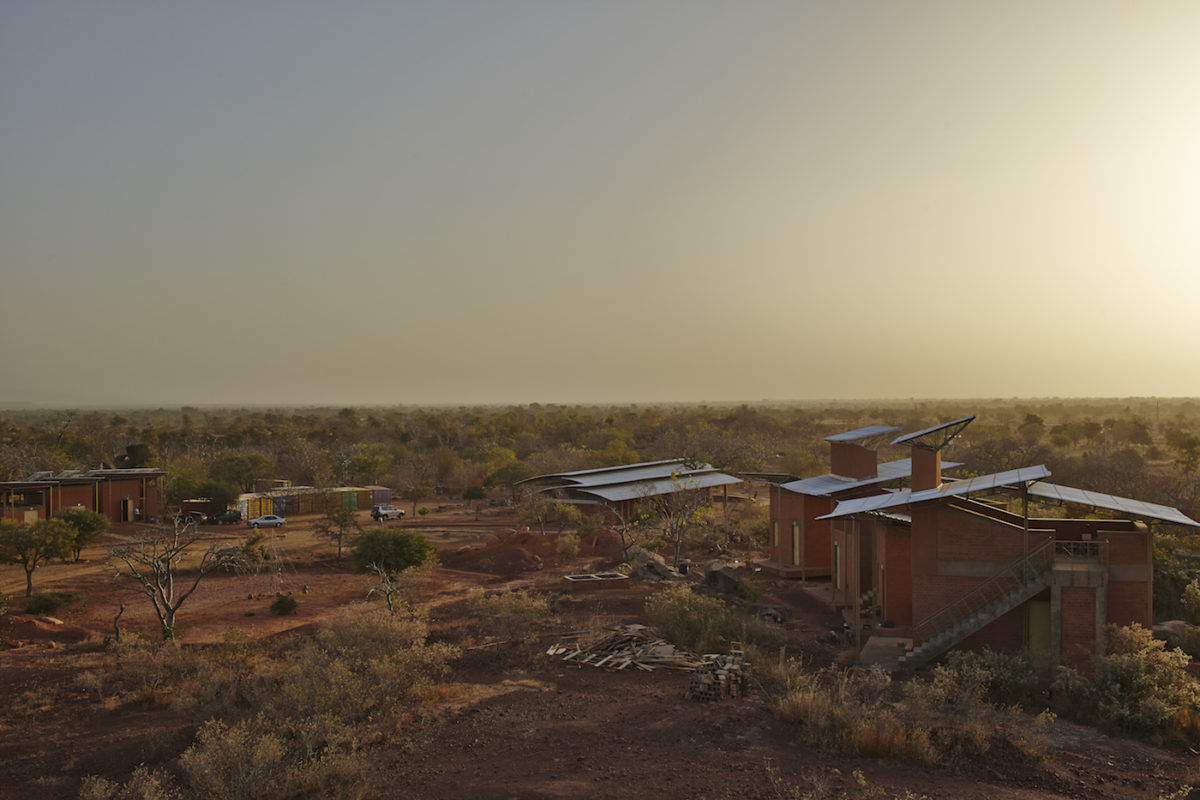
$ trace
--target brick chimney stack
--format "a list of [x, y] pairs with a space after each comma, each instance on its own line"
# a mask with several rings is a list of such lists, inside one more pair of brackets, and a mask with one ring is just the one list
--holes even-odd
[[878, 471], [876, 450], [864, 447], [854, 442], [838, 441], [832, 441], [830, 454], [831, 472], [835, 475], [848, 478], [861, 479], [877, 477]]
[[911, 477], [911, 486], [913, 491], [919, 491], [938, 488], [942, 485], [941, 466], [941, 450], [932, 450], [913, 445], [911, 449], [912, 472]]

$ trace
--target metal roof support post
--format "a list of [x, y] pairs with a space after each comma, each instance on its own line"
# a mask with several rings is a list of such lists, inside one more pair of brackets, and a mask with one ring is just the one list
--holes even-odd
[[852, 529], [854, 558], [852, 562], [854, 570], [854, 627], [855, 635], [854, 639], [856, 655], [856, 661], [862, 649], [861, 635], [862, 631], [861, 608], [861, 531], [857, 514], [853, 519], [853, 525]]
[[1023, 580], [1027, 582], [1029, 578], [1027, 573], [1029, 565], [1028, 563], [1029, 547], [1029, 502], [1028, 483], [1022, 483], [1022, 490], [1023, 518], [1023, 564], [1022, 568], [1023, 576]]

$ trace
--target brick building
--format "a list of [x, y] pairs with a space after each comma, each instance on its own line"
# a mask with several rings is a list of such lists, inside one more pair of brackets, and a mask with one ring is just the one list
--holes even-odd
[[[830, 437], [832, 474], [781, 485], [772, 497], [771, 548], [763, 568], [785, 576], [829, 574], [832, 600], [850, 619], [863, 661], [890, 667], [918, 668], [953, 648], [1028, 651], [1048, 662], [1089, 670], [1092, 657], [1103, 652], [1107, 624], [1152, 624], [1152, 523], [1200, 527], [1175, 508], [1048, 483], [1050, 471], [1041, 464], [962, 480], [945, 477], [941, 451], [975, 419], [970, 416], [889, 440], [910, 448], [911, 458], [872, 468], [874, 450], [896, 429], [876, 426]], [[1051, 507], [1065, 508], [1080, 517], [1050, 515]], [[790, 526], [792, 538], [780, 536], [777, 528]], [[1117, 518], [1097, 518], [1115, 511]]]
[[36, 473], [25, 481], [0, 482], [0, 516], [27, 521], [48, 518], [64, 509], [77, 505], [104, 514], [111, 522], [156, 521], [163, 513], [162, 482], [165, 472], [158, 469], [95, 469], [91, 470], [72, 470], [56, 474], [49, 472]]
[[[826, 437], [830, 445], [830, 473], [815, 477], [774, 483], [770, 492], [768, 559], [758, 564], [764, 571], [787, 578], [827, 577], [834, 573], [834, 556], [843, 552], [835, 551], [831, 525], [821, 517], [830, 513], [839, 501], [878, 493], [882, 490], [900, 486], [910, 478], [913, 460], [907, 458], [878, 464], [878, 448], [892, 440], [901, 429], [894, 426], [874, 425]], [[958, 463], [946, 463], [946, 470]]]

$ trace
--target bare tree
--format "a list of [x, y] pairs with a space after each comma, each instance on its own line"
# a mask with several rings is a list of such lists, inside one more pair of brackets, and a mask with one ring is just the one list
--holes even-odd
[[[204, 577], [218, 568], [232, 568], [242, 563], [244, 557], [240, 547], [222, 547], [201, 534], [195, 522], [178, 516], [172, 529], [158, 528], [152, 534], [113, 548], [110, 552], [110, 562], [114, 568], [116, 578], [130, 584], [149, 599], [159, 620], [164, 641], [175, 638], [177, 612], [184, 602], [193, 594]], [[186, 567], [184, 561], [192, 561]]]
[[[379, 562], [373, 562], [368, 565], [368, 571], [375, 575], [377, 583], [368, 584], [367, 596], [378, 595], [383, 596], [388, 610], [392, 616], [396, 613], [396, 602], [402, 592], [416, 585], [418, 581], [428, 576], [428, 569], [427, 565], [411, 567], [398, 571], [391, 569]], [[411, 614], [414, 610], [411, 603], [405, 603], [407, 608]]]
[[654, 496], [652, 504], [661, 522], [665, 538], [674, 545], [673, 567], [678, 568], [684, 535], [694, 526], [700, 522], [702, 510], [710, 505], [711, 501], [707, 489], [682, 489], [671, 493]]

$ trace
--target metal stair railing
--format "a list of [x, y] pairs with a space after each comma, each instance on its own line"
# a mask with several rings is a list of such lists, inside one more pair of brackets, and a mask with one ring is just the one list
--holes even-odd
[[1012, 563], [967, 593], [917, 623], [913, 629], [919, 642], [925, 643], [956, 627], [1035, 583], [1041, 583], [1051, 573], [1055, 554], [1055, 540], [1051, 539], [1031, 551], [1028, 556]]

